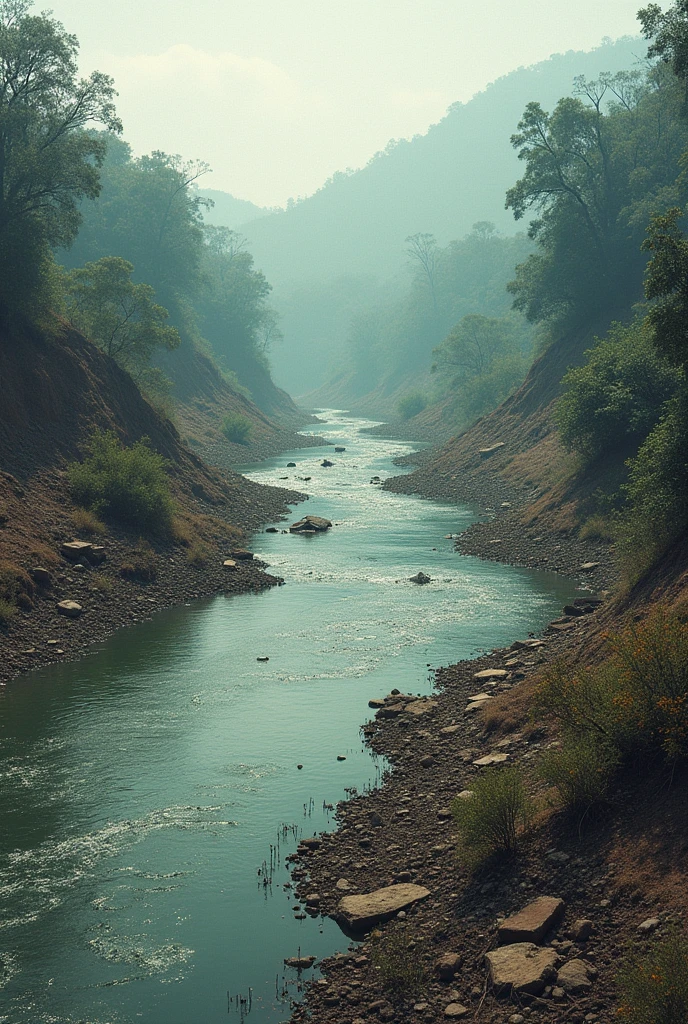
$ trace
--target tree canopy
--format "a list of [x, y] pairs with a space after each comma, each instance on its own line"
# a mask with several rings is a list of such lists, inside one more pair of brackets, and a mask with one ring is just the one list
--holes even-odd
[[77, 65], [78, 41], [47, 13], [30, 16], [31, 0], [0, 0], [0, 312], [5, 314], [19, 310], [35, 312], [52, 258], [52, 246], [68, 246], [75, 238], [80, 224], [79, 200], [96, 198], [100, 190], [99, 168], [105, 155], [105, 142], [85, 129], [98, 121], [111, 132], [122, 131], [114, 106], [115, 89], [110, 77], [95, 71], [86, 79], [79, 78]]

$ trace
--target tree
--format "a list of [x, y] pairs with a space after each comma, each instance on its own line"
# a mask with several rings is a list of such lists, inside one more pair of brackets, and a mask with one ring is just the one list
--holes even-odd
[[652, 42], [648, 49], [648, 58], [656, 57], [666, 63], [670, 64], [675, 75], [688, 90], [688, 0], [676, 0], [668, 12], [663, 12], [658, 4], [652, 3], [637, 12], [644, 36]]
[[156, 348], [174, 349], [181, 343], [177, 330], [167, 324], [168, 310], [154, 302], [154, 292], [151, 286], [144, 284], [134, 284], [132, 280], [133, 265], [120, 257], [106, 257], [66, 274], [67, 306], [74, 324], [137, 380], [149, 365], [151, 356]]
[[67, 33], [61, 23], [46, 14], [29, 16], [30, 0], [0, 0], [0, 314], [15, 311], [36, 312], [41, 288], [52, 260], [51, 247], [69, 245], [76, 235], [80, 221], [78, 200], [97, 197], [100, 189], [99, 168], [106, 152], [103, 140], [84, 130], [90, 123], [99, 122], [112, 132], [122, 131], [113, 103], [116, 94], [111, 78], [96, 71], [86, 79], [77, 78], [77, 38]]
[[419, 233], [406, 237], [406, 252], [409, 259], [421, 268], [430, 288], [434, 312], [437, 313], [437, 301], [435, 287], [435, 278], [437, 266], [438, 248], [435, 236], [429, 233]]
[[654, 342], [658, 349], [675, 364], [688, 367], [688, 240], [681, 230], [678, 223], [684, 212], [679, 208], [672, 208], [666, 214], [652, 218], [643, 248], [653, 253], [647, 268], [644, 293], [649, 300], [656, 300], [656, 304], [649, 311], [648, 320], [654, 330]]
[[440, 346], [436, 347], [433, 353], [435, 361], [432, 367], [433, 372], [446, 369], [452, 373], [455, 381], [460, 380], [464, 381], [481, 376], [489, 370], [496, 356], [506, 354], [515, 348], [508, 324], [505, 320], [476, 314], [469, 314], [464, 317], [452, 330]]

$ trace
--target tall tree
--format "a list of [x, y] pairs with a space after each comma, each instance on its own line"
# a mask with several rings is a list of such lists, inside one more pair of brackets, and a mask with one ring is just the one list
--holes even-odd
[[122, 131], [113, 103], [116, 94], [111, 78], [97, 71], [85, 79], [78, 78], [76, 37], [67, 33], [61, 23], [46, 13], [36, 16], [29, 15], [31, 0], [0, 0], [0, 314], [18, 310], [36, 314], [52, 258], [52, 246], [68, 246], [76, 235], [80, 221], [78, 202], [85, 198], [95, 199], [100, 189], [99, 168], [106, 152], [103, 140], [86, 131], [88, 125], [98, 121], [112, 132]]

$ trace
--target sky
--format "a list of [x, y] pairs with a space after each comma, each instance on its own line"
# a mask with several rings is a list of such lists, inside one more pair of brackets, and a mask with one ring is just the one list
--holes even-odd
[[637, 33], [636, 12], [641, 0], [404, 0], [136, 0], [52, 0], [54, 15], [80, 40], [82, 71], [100, 70], [114, 76], [127, 140], [138, 154], [157, 149], [208, 162], [214, 171], [203, 180], [206, 187], [223, 190], [263, 206], [284, 205], [288, 198], [310, 195], [335, 171], [362, 166], [392, 138], [411, 137], [441, 119], [450, 103], [466, 100], [501, 75], [567, 50], [591, 49], [605, 38]]

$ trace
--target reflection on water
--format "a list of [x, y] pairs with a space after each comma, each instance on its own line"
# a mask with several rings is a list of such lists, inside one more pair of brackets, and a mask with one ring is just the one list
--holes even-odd
[[[350, 790], [377, 785], [384, 767], [362, 747], [359, 728], [368, 715], [367, 700], [392, 688], [428, 692], [428, 665], [446, 664], [538, 629], [571, 597], [571, 585], [550, 575], [496, 565], [457, 555], [446, 535], [463, 529], [472, 521], [471, 511], [384, 492], [369, 479], [396, 473], [391, 460], [412, 446], [359, 434], [362, 421], [332, 414], [324, 430], [347, 451], [303, 449], [246, 470], [256, 480], [302, 486], [297, 477], [309, 476], [310, 501], [297, 512], [325, 515], [337, 525], [325, 535], [259, 534], [252, 546], [288, 584], [263, 594], [210, 600], [167, 611], [116, 636], [87, 660], [34, 673], [3, 693], [0, 732], [0, 989], [0, 1020], [14, 1024], [122, 1024], [141, 1019], [151, 1024], [242, 1019], [268, 1024], [286, 1019], [296, 984], [282, 960], [301, 951], [321, 957], [348, 945], [333, 923], [296, 919], [283, 860], [301, 836], [334, 826], [331, 807]], [[407, 580], [421, 569], [434, 581], [420, 588]], [[324, 451], [336, 466], [321, 468]]]

